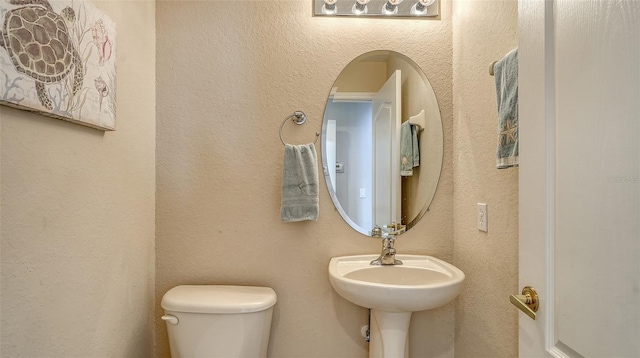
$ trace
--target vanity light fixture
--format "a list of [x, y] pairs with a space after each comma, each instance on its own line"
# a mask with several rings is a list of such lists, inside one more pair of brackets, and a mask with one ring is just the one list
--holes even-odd
[[439, 16], [439, 1], [435, 0], [313, 0], [314, 6], [314, 16], [347, 17], [388, 18], [426, 19]]
[[368, 13], [368, 9], [367, 4], [371, 1], [369, 0], [356, 0], [352, 8], [352, 13], [356, 15], [361, 15], [366, 14]]

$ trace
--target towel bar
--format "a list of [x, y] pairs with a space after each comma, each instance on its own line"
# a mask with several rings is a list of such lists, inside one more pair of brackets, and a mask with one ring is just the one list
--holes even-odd
[[[298, 125], [301, 125], [305, 123], [307, 119], [307, 117], [305, 113], [301, 111], [295, 111], [294, 113], [286, 117], [283, 121], [281, 125], [279, 130], [279, 134], [281, 141], [285, 146], [286, 144], [282, 136], [282, 131], [284, 124], [288, 121], [286, 120], [292, 119], [293, 122]], [[316, 143], [321, 133], [317, 132], [316, 133], [316, 137], [313, 143], [314, 144]]]
[[489, 69], [489, 74], [492, 76], [494, 76], [494, 67], [497, 62], [498, 61], [494, 61], [490, 64]]
[[425, 117], [425, 113], [424, 109], [422, 109], [419, 114], [416, 115], [409, 118], [409, 122], [410, 124], [418, 126], [418, 130], [423, 130], [425, 127], [425, 122], [426, 124]]

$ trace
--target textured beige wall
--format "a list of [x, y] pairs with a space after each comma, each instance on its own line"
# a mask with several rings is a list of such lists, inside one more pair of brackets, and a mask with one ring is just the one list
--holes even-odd
[[0, 312], [2, 328], [0, 337], [2, 357], [142, 357], [151, 355], [153, 346], [155, 157], [155, 6], [154, 1], [94, 2], [118, 24], [118, 84], [117, 131], [108, 133], [6, 107], [0, 107], [1, 149], [1, 305]]
[[[353, 231], [334, 209], [321, 176], [320, 215], [318, 222], [282, 223], [279, 216], [283, 147], [277, 132], [283, 118], [297, 109], [305, 110], [310, 119], [304, 126], [286, 125], [283, 134], [288, 142], [303, 143], [313, 140], [315, 131], [319, 131], [326, 100], [337, 74], [355, 57], [370, 50], [391, 49], [408, 55], [420, 65], [433, 85], [441, 108], [444, 125], [445, 163], [440, 185], [430, 211], [417, 226], [396, 241], [400, 253], [422, 253], [452, 260], [453, 248], [452, 178], [451, 19], [450, 2], [442, 1], [442, 19], [422, 21], [312, 18], [312, 1], [158, 1], [157, 6], [157, 134], [157, 184], [156, 299], [157, 357], [168, 357], [168, 343], [159, 302], [165, 291], [178, 284], [218, 284], [263, 285], [273, 287], [277, 293], [269, 357], [367, 357], [367, 347], [358, 331], [367, 319], [367, 312], [336, 295], [328, 282], [327, 265], [332, 256], [378, 252], [380, 243]], [[453, 357], [454, 315], [452, 303], [441, 309], [414, 315], [411, 357]]]
[[[489, 63], [500, 58], [517, 46], [517, 0], [456, 0], [453, 7], [454, 139], [454, 263], [466, 273], [465, 287], [456, 304], [456, 323], [455, 357], [517, 357], [518, 312], [509, 304], [508, 295], [518, 292], [518, 169], [495, 170], [495, 154], [497, 138], [497, 117], [494, 78], [488, 74]], [[489, 232], [485, 233], [477, 230], [476, 218], [478, 201], [487, 203]]]
[[376, 92], [383, 86], [387, 79], [387, 70], [385, 62], [369, 62], [359, 61], [356, 63], [351, 63], [345, 66], [343, 73], [335, 80], [333, 87], [337, 87], [337, 92]]

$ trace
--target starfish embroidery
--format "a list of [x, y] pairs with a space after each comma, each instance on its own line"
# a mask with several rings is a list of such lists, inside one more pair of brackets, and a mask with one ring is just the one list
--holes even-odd
[[517, 130], [517, 125], [514, 124], [514, 119], [510, 119], [506, 121], [506, 122], [502, 132], [500, 132], [499, 140], [502, 144], [503, 141], [507, 146], [511, 143], [515, 143], [516, 142], [515, 133]]

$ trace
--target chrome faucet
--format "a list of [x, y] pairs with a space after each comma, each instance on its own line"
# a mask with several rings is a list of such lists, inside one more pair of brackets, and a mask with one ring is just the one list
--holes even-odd
[[401, 265], [402, 261], [395, 259], [396, 250], [394, 247], [395, 240], [397, 235], [405, 231], [405, 227], [401, 225], [397, 224], [393, 224], [386, 227], [394, 229], [388, 233], [384, 233], [380, 227], [375, 226], [371, 233], [372, 237], [382, 238], [382, 250], [381, 255], [370, 263], [372, 265]]

